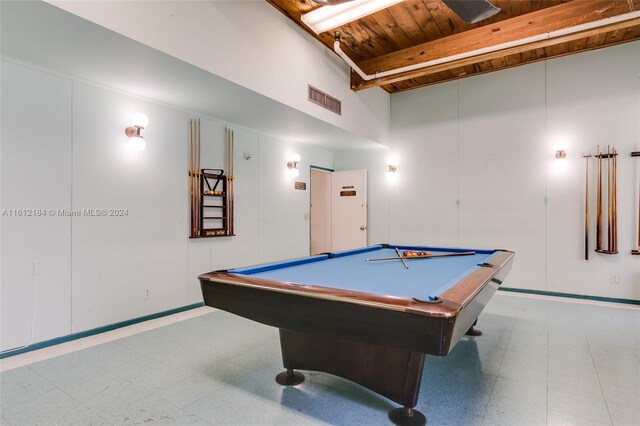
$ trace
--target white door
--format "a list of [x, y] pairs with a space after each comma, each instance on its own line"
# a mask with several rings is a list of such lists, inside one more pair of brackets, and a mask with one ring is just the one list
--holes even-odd
[[332, 172], [312, 168], [310, 179], [310, 214], [310, 254], [314, 255], [331, 251], [331, 183]]
[[355, 171], [333, 172], [332, 177], [331, 203], [332, 211], [332, 251], [340, 251], [367, 246], [366, 170], [353, 170]]

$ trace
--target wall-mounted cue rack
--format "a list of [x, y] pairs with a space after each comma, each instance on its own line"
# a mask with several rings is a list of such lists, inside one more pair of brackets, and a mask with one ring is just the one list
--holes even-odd
[[[639, 183], [638, 190], [638, 208], [637, 235], [637, 247], [630, 252], [634, 255], [640, 255], [640, 185]], [[640, 151], [636, 151], [631, 153], [631, 157], [635, 157], [640, 158]]]
[[[586, 161], [585, 204], [584, 239], [585, 249], [584, 256], [585, 260], [589, 260], [589, 194], [590, 190], [589, 181], [589, 163], [592, 156], [596, 161], [596, 252], [609, 255], [618, 254], [617, 175], [617, 161], [618, 153], [615, 147], [608, 146], [606, 152], [601, 152], [598, 145], [596, 155], [583, 155]], [[631, 255], [640, 255], [640, 186], [639, 184], [637, 200], [638, 213], [637, 222], [637, 246], [631, 250]], [[606, 216], [606, 234], [607, 238], [606, 247], [603, 243], [603, 236], [605, 232], [604, 221]], [[631, 157], [640, 157], [640, 151], [631, 152]], [[606, 169], [606, 188], [603, 187], [604, 172]], [[606, 211], [604, 207], [604, 196], [606, 192]]]
[[189, 185], [191, 218], [190, 223], [190, 238], [199, 238], [229, 236], [234, 236], [233, 165], [233, 157], [234, 137], [232, 129], [225, 128], [225, 167], [228, 173], [226, 175], [223, 169], [215, 169], [201, 168], [200, 120], [196, 119], [189, 119]]

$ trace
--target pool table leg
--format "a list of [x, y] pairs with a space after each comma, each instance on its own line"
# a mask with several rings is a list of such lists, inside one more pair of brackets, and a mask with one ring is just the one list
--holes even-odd
[[477, 318], [476, 320], [473, 324], [468, 330], [465, 334], [465, 335], [470, 336], [475, 336], [473, 337], [481, 336], [483, 332], [473, 327], [477, 324]]
[[289, 367], [287, 370], [281, 373], [276, 376], [276, 382], [280, 384], [280, 385], [293, 386], [297, 385], [301, 383], [305, 380], [305, 376], [301, 373], [293, 370]]
[[419, 411], [409, 407], [403, 407], [389, 411], [389, 418], [393, 424], [400, 426], [422, 426], [426, 425], [426, 417]]

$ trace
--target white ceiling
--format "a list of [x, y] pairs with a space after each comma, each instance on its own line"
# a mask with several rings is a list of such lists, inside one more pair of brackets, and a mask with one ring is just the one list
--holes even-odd
[[113, 88], [171, 105], [184, 110], [219, 119], [255, 130], [260, 133], [291, 142], [306, 144], [333, 151], [342, 151], [385, 148], [382, 145], [346, 131], [236, 84], [50, 5], [43, 2], [23, 2], [1, 1], [1, 54], [48, 70]]

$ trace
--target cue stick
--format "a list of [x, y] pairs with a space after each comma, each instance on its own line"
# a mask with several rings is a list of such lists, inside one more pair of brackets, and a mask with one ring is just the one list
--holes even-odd
[[191, 164], [191, 157], [192, 153], [191, 146], [191, 121], [189, 118], [188, 123], [188, 165], [189, 187], [189, 196], [190, 216], [191, 214], [190, 221], [190, 236], [193, 236], [193, 232], [192, 217], [193, 213], [192, 208], [192, 178], [191, 173], [192, 169]]
[[196, 119], [195, 123], [196, 133], [195, 131], [196, 148], [195, 152], [196, 164], [196, 201], [197, 207], [196, 212], [197, 222], [197, 235], [200, 236], [203, 227], [201, 222], [202, 220], [201, 216], [202, 216], [200, 207], [201, 203], [201, 183], [200, 160], [200, 120]]
[[395, 249], [397, 256], [402, 262], [405, 268], [408, 269], [408, 266], [405, 260], [401, 254], [400, 253], [398, 248], [396, 247]]
[[195, 225], [195, 215], [194, 192], [194, 177], [193, 173], [194, 169], [194, 157], [193, 134], [193, 119], [189, 119], [189, 176], [190, 194], [191, 232], [191, 236], [194, 237], [196, 236]]
[[607, 224], [608, 228], [607, 251], [611, 251], [612, 243], [612, 209], [611, 186], [611, 166], [610, 147], [608, 144], [607, 149]]
[[194, 194], [193, 198], [194, 214], [194, 231], [196, 238], [199, 234], [198, 211], [198, 203], [197, 199], [198, 187], [198, 175], [196, 161], [197, 142], [196, 137], [197, 128], [196, 127], [196, 119], [193, 119], [193, 163], [194, 185]]
[[[640, 184], [639, 182], [638, 199], [638, 227], [637, 232], [638, 230], [637, 250], [633, 251], [632, 250], [632, 254], [640, 254]], [[634, 156], [633, 152], [631, 156]]]
[[602, 249], [602, 158], [598, 144], [596, 157], [597, 161], [597, 185], [596, 192], [597, 190], [596, 201], [596, 249], [597, 251]]
[[194, 118], [192, 123], [193, 129], [193, 177], [194, 181], [193, 196], [193, 220], [194, 232], [194, 236], [198, 237], [198, 222], [197, 217], [198, 213], [197, 192], [198, 183], [197, 178], [196, 153], [197, 146], [196, 143], [196, 122]]
[[409, 259], [407, 260], [418, 259], [433, 258], [446, 257], [463, 256], [470, 255], [474, 255], [477, 253], [474, 251], [466, 251], [468, 252], [449, 253], [424, 256], [400, 257], [373, 258], [365, 259], [365, 261], [378, 261], [397, 260], [399, 259], [404, 260]]
[[589, 260], [589, 199], [589, 159], [591, 155], [584, 156], [586, 163], [586, 170], [585, 177], [586, 175], [585, 186], [585, 220], [584, 224], [585, 238], [585, 260]]
[[235, 143], [234, 136], [234, 131], [231, 129], [229, 129], [230, 138], [229, 149], [229, 158], [227, 186], [227, 203], [228, 207], [227, 222], [227, 231], [229, 235], [233, 235], [234, 223], [234, 201], [233, 197], [234, 189], [234, 143]]
[[[639, 182], [638, 197], [638, 230], [637, 228], [638, 235], [637, 246], [637, 250], [632, 250], [632, 254], [636, 255], [640, 254], [640, 184]], [[640, 157], [640, 152], [632, 152], [631, 155], [632, 157], [636, 157], [636, 156]]]
[[612, 177], [612, 247], [612, 251], [617, 253], [617, 188], [617, 153], [614, 145], [612, 148], [612, 162], [613, 166]]
[[602, 173], [602, 166], [600, 163], [601, 160], [600, 155], [600, 144], [597, 148], [596, 159], [596, 250], [600, 250], [602, 247]]
[[229, 129], [225, 126], [225, 139], [224, 137], [225, 145], [225, 163], [224, 168], [227, 172], [226, 187], [223, 189], [226, 193], [227, 199], [225, 210], [225, 215], [227, 218], [225, 223], [223, 218], [223, 224], [228, 224], [229, 217], [228, 204], [228, 186], [229, 184], [228, 179], [228, 175], [230, 174], [229, 165], [229, 156], [230, 144]]

